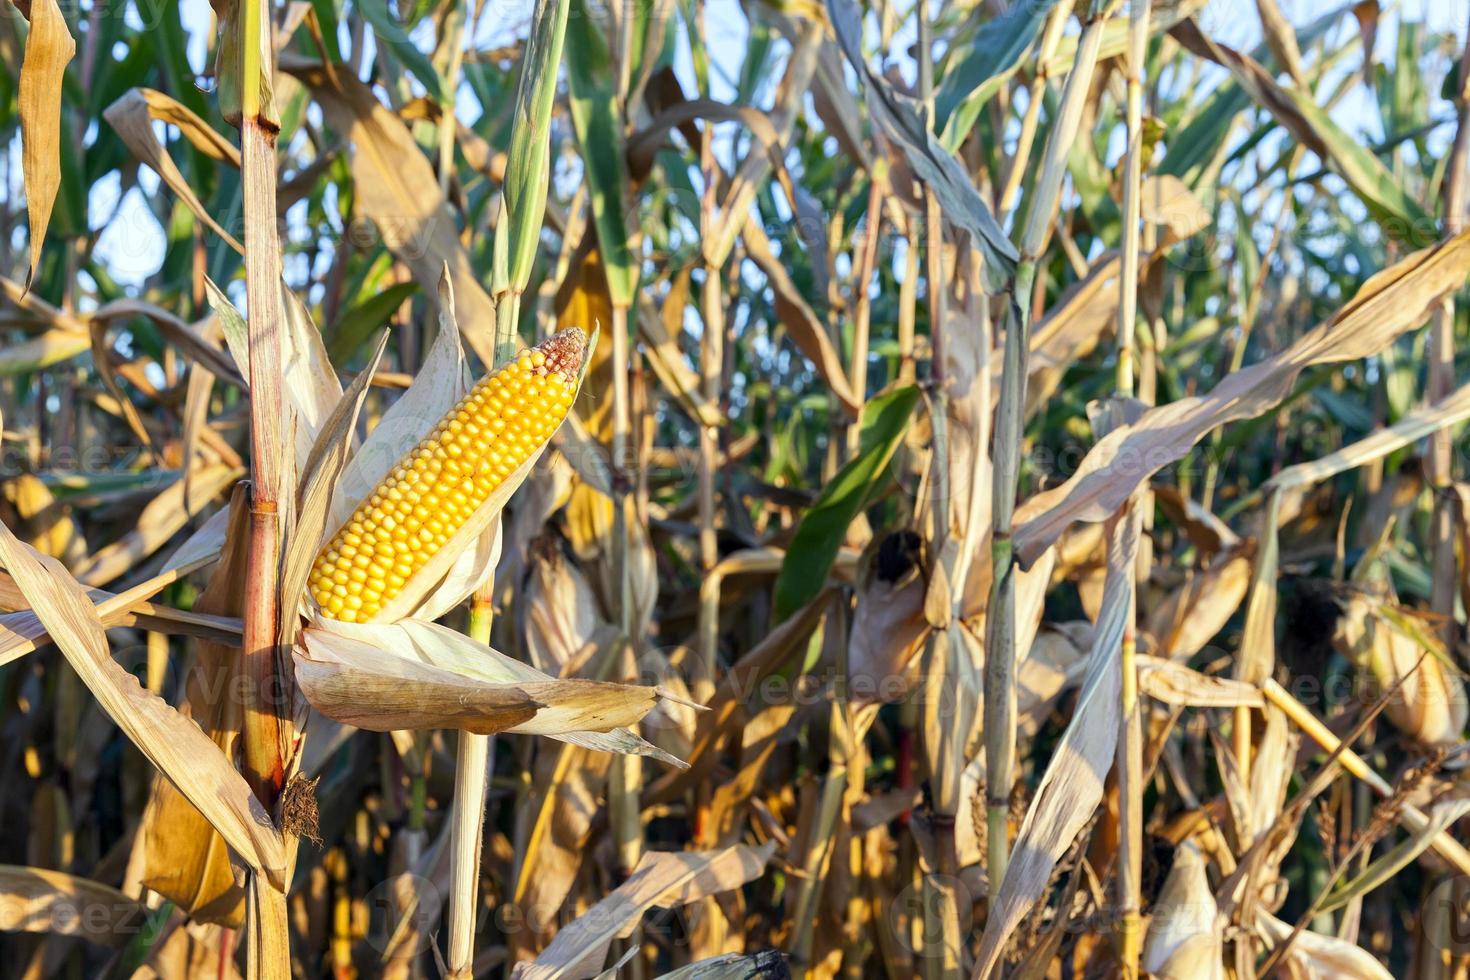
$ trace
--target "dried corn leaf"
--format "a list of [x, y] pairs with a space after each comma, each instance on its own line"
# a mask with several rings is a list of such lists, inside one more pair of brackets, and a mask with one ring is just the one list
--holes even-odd
[[1139, 511], [1131, 507], [1115, 521], [1109, 540], [1107, 581], [1086, 674], [1075, 712], [1049, 763], [1016, 839], [1010, 863], [985, 926], [974, 976], [985, 977], [999, 959], [1011, 934], [1047, 887], [1052, 870], [1101, 800], [1105, 778], [1112, 766], [1119, 727], [1120, 670], [1118, 652], [1134, 606], [1134, 577], [1141, 523]]
[[772, 253], [769, 241], [759, 221], [752, 219], [743, 228], [742, 236], [747, 253], [765, 275], [772, 288], [776, 313], [797, 347], [814, 366], [833, 394], [851, 416], [858, 417], [864, 406], [852, 390], [840, 357], [829, 336], [826, 326], [807, 302], [792, 280], [783, 263]]
[[[236, 929], [243, 923], [245, 891], [237, 883], [223, 837], [168, 780], [157, 778], [139, 830], [144, 839], [142, 884], [173, 902], [194, 919]], [[233, 758], [241, 723], [241, 703], [230, 695], [232, 681], [237, 677], [238, 650], [220, 643], [198, 643], [187, 677], [180, 713], [194, 720], [228, 758]], [[228, 546], [195, 605], [196, 612], [239, 616], [243, 610], [248, 512], [245, 489], [237, 489], [229, 511], [231, 523]]]
[[12, 865], [0, 865], [0, 931], [39, 933], [79, 937], [104, 946], [122, 946], [129, 942], [142, 925], [148, 910], [141, 903], [112, 887], [92, 880], [53, 870]]
[[33, 0], [29, 5], [30, 28], [20, 69], [17, 99], [22, 138], [22, 162], [29, 223], [30, 260], [27, 283], [34, 279], [61, 178], [61, 102], [65, 69], [76, 53], [76, 45], [56, 0]]
[[867, 96], [868, 113], [887, 139], [900, 147], [914, 172], [938, 198], [946, 220], [969, 233], [972, 245], [985, 257], [982, 268], [987, 292], [998, 293], [1013, 274], [1020, 255], [980, 195], [962, 163], [939, 142], [915, 104], [899, 95], [889, 84], [870, 69], [862, 53], [861, 35], [863, 19], [856, 5], [849, 0], [828, 0], [829, 19], [838, 43], [854, 69]]
[[512, 975], [517, 980], [584, 980], [599, 974], [611, 941], [629, 934], [645, 910], [654, 907], [674, 907], [737, 888], [760, 875], [775, 848], [774, 841], [758, 848], [741, 845], [705, 852], [646, 852], [627, 881], [563, 929], [535, 962], [518, 964]]
[[1286, 397], [1301, 370], [1313, 365], [1351, 361], [1376, 354], [1404, 332], [1422, 324], [1441, 294], [1459, 285], [1470, 272], [1470, 236], [1470, 231], [1414, 254], [1370, 278], [1351, 301], [1332, 318], [1306, 334], [1285, 351], [1227, 376], [1209, 395], [1182, 399], [1148, 411], [1135, 422], [1115, 429], [1094, 446], [1073, 476], [1060, 486], [1035, 496], [1019, 509], [1015, 542], [1020, 558], [1028, 564], [1076, 521], [1099, 522], [1114, 514], [1136, 487], [1164, 466], [1184, 456], [1194, 444], [1219, 425], [1264, 414]]
[[[103, 115], [135, 157], [148, 164], [201, 222], [235, 250], [243, 254], [243, 245], [214, 219], [182, 174], [154, 129], [153, 100], [169, 98], [149, 89], [139, 88], [129, 90], [104, 110]], [[209, 128], [200, 121], [200, 127]], [[224, 146], [230, 145], [221, 139]]]
[[106, 713], [139, 748], [210, 821], [251, 868], [280, 881], [286, 863], [280, 834], [241, 776], [209, 738], [196, 725], [138, 683], [111, 658], [102, 625], [81, 586], [53, 560], [30, 553], [7, 529], [0, 525], [0, 557], [40, 620]]

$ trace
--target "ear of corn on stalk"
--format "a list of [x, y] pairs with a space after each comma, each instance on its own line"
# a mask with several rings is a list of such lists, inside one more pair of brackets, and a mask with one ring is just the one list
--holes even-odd
[[586, 349], [586, 337], [580, 329], [568, 328], [515, 358], [474, 386], [413, 449], [404, 455], [321, 550], [312, 568], [308, 590], [326, 615], [347, 622], [371, 621], [460, 529], [498, 487], [545, 444], [566, 416], [575, 398], [577, 377]]

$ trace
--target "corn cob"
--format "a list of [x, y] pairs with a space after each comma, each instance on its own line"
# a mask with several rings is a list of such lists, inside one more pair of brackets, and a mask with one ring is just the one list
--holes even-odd
[[575, 397], [576, 379], [585, 352], [586, 338], [581, 330], [570, 327], [517, 357], [477, 383], [414, 448], [402, 457], [318, 554], [309, 579], [310, 592], [327, 616], [347, 622], [368, 622], [403, 589], [407, 581], [437, 553], [509, 476], [543, 446], [566, 416]]

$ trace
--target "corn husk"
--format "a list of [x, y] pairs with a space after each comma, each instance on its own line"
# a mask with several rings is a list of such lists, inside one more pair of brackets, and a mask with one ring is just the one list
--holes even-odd
[[1355, 592], [1346, 599], [1332, 640], [1336, 648], [1370, 676], [1379, 689], [1387, 689], [1402, 679], [1403, 683], [1384, 710], [1389, 721], [1406, 734], [1429, 746], [1453, 746], [1460, 742], [1470, 714], [1464, 680], [1447, 661], [1441, 644], [1430, 632], [1389, 603], [1362, 592]]
[[316, 710], [341, 722], [374, 731], [452, 727], [483, 734], [504, 731], [545, 735], [592, 749], [648, 755], [677, 766], [681, 764], [628, 729], [650, 711], [664, 693], [660, 689], [582, 680], [559, 680], [438, 624], [410, 619], [395, 623], [346, 624], [334, 621], [329, 628], [308, 626], [294, 650], [297, 683]]
[[1206, 863], [1197, 845], [1187, 840], [1176, 849], [1171, 870], [1150, 910], [1150, 921], [1140, 964], [1143, 969], [1159, 980], [1224, 980], [1223, 953], [1223, 928], [1217, 904], [1206, 875]]

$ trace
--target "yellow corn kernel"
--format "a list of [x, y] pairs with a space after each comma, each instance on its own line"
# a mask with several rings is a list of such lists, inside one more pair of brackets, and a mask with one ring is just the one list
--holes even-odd
[[430, 434], [403, 456], [319, 553], [309, 579], [309, 591], [327, 614], [349, 623], [369, 620], [402, 591], [408, 579], [448, 542], [510, 474], [519, 468], [549, 439], [566, 415], [575, 397], [575, 380], [585, 354], [586, 338], [580, 329], [565, 329], [483, 379], [452, 408]]

